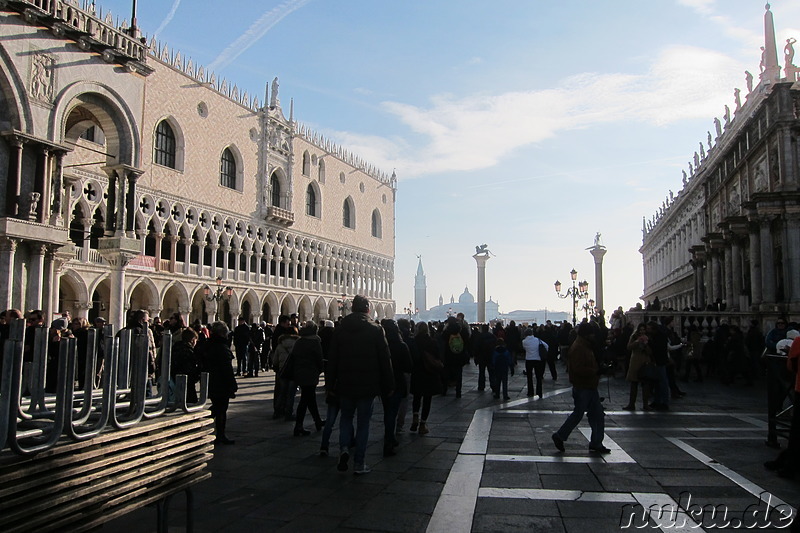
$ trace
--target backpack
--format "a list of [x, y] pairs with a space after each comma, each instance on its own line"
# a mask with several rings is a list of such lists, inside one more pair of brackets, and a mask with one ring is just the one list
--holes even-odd
[[459, 333], [451, 334], [448, 340], [448, 347], [450, 352], [454, 354], [461, 354], [464, 350], [464, 343], [463, 339]]

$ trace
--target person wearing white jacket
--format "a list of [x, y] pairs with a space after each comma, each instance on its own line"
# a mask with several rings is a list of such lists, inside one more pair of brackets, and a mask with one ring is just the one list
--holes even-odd
[[546, 365], [546, 358], [541, 355], [546, 354], [549, 348], [546, 343], [534, 335], [533, 329], [528, 328], [524, 333], [522, 344], [525, 351], [525, 362], [527, 381], [527, 396], [530, 397], [534, 396], [533, 379], [533, 375], [535, 371], [536, 383], [535, 393], [541, 399], [543, 395], [542, 390], [542, 384], [544, 372]]

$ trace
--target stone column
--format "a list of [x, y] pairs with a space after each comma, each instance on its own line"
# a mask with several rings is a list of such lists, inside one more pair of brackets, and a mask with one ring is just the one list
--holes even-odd
[[[116, 227], [116, 212], [117, 192], [118, 184], [117, 186], [118, 176], [115, 169], [108, 167], [103, 167], [103, 171], [107, 174], [109, 180], [107, 190], [105, 224], [105, 236], [110, 237], [114, 235]], [[122, 324], [118, 326], [125, 326]]]
[[486, 263], [490, 257], [487, 251], [484, 253], [477, 253], [472, 257], [476, 260], [477, 266], [477, 282], [478, 286], [477, 297], [477, 321], [481, 323], [486, 322], [486, 296], [485, 277]]
[[607, 249], [603, 246], [598, 244], [588, 249], [593, 257], [595, 265], [595, 305], [598, 310], [604, 310], [603, 287], [603, 260], [604, 256], [607, 252]]
[[58, 301], [60, 278], [56, 264], [55, 249], [51, 246], [47, 246], [45, 252], [45, 256], [43, 276], [44, 284], [43, 310], [46, 316], [49, 314], [53, 318], [58, 311]]
[[223, 256], [223, 263], [222, 267], [223, 269], [222, 278], [228, 281], [229, 277], [229, 264], [231, 247], [226, 245], [222, 246]]
[[63, 170], [63, 159], [66, 153], [62, 150], [54, 150], [54, 166], [52, 174], [52, 185], [53, 189], [52, 196], [52, 215], [50, 218], [50, 224], [58, 226], [62, 226], [65, 220], [69, 221], [69, 214], [64, 212], [68, 206], [67, 193], [64, 185]]
[[252, 258], [255, 252], [249, 251], [244, 251], [246, 265], [245, 274], [245, 282], [250, 283], [252, 282], [251, 275], [251, 268]]
[[751, 295], [751, 307], [758, 306], [762, 303], [763, 299], [761, 272], [761, 251], [760, 234], [757, 222], [751, 222], [749, 229], [749, 248]]
[[160, 265], [162, 249], [162, 245], [164, 234], [162, 233], [157, 233], [154, 235], [155, 249], [155, 271], [159, 272], [161, 268]]
[[88, 217], [83, 217], [79, 222], [81, 223], [83, 230], [83, 243], [80, 254], [81, 256], [81, 262], [88, 263], [90, 258], [89, 256], [90, 252], [91, 238], [91, 231], [93, 220]]
[[110, 285], [109, 323], [117, 328], [125, 326], [125, 311], [129, 304], [125, 299], [126, 268], [130, 261], [139, 255], [140, 244], [137, 240], [127, 238], [123, 235], [114, 237], [101, 239], [100, 243], [99, 252], [109, 265], [111, 272], [109, 277]]
[[721, 268], [718, 254], [716, 250], [712, 249], [709, 253], [711, 261], [710, 274], [710, 303], [715, 303], [718, 298], [720, 298], [720, 282]]
[[262, 284], [262, 261], [264, 257], [264, 253], [259, 251], [255, 253], [256, 259], [256, 284]]
[[6, 139], [10, 147], [8, 170], [8, 188], [6, 200], [6, 217], [18, 217], [22, 214], [22, 210], [20, 206], [20, 201], [22, 178], [23, 142], [20, 138], [13, 137]]
[[738, 299], [738, 293], [734, 296], [732, 269], [732, 249], [726, 242], [723, 251], [724, 269], [723, 282], [724, 288], [723, 299], [731, 309], [734, 306], [738, 307], [736, 300]]
[[204, 240], [198, 240], [193, 242], [198, 246], [198, 262], [197, 267], [196, 276], [200, 277], [204, 277], [204, 251], [207, 244]]
[[797, 213], [787, 213], [786, 222], [786, 234], [787, 246], [784, 252], [787, 260], [787, 269], [789, 274], [787, 295], [788, 299], [794, 310], [800, 307], [800, 223]]
[[44, 262], [46, 250], [46, 245], [42, 243], [30, 242], [28, 246], [30, 250], [30, 264], [27, 282], [27, 292], [26, 305], [27, 309], [42, 309], [43, 304], [44, 284], [43, 276], [44, 274]]
[[6, 290], [0, 291], [0, 307], [5, 310], [14, 307], [12, 289], [14, 286], [14, 274], [15, 252], [19, 242], [15, 239], [4, 237], [0, 237], [0, 285], [5, 286]]
[[760, 249], [762, 265], [761, 263], [762, 294], [763, 298], [762, 307], [765, 305], [769, 307], [773, 305], [776, 301], [776, 289], [775, 268], [773, 254], [773, 240], [770, 227], [771, 221], [768, 216], [759, 218], [759, 227], [761, 250]]
[[734, 237], [731, 241], [731, 267], [729, 271], [732, 282], [732, 296], [729, 300], [732, 309], [736, 311], [741, 311], [743, 307], [741, 303], [742, 296], [742, 252], [739, 237]]
[[137, 206], [136, 205], [136, 184], [142, 172], [130, 168], [126, 169], [127, 179], [127, 188], [125, 206], [126, 204], [125, 219], [125, 235], [130, 238], [135, 238], [135, 215]]
[[169, 270], [171, 273], [175, 273], [177, 269], [177, 245], [180, 238], [178, 235], [170, 235], [169, 239], [170, 241], [170, 266]]
[[211, 249], [211, 259], [210, 274], [209, 272], [211, 278], [215, 278], [218, 276], [217, 271], [217, 262], [218, 250], [220, 247], [220, 245], [216, 243], [210, 243], [209, 246]]
[[49, 167], [49, 148], [44, 146], [39, 146], [40, 152], [38, 156], [35, 180], [34, 187], [34, 191], [40, 193], [40, 199], [37, 213], [36, 214], [36, 221], [40, 223], [45, 224], [49, 222], [49, 214], [51, 202], [50, 191], [51, 186], [50, 182]]
[[191, 274], [191, 247], [194, 241], [190, 238], [182, 239], [181, 242], [184, 247], [184, 258], [183, 273], [187, 276]]

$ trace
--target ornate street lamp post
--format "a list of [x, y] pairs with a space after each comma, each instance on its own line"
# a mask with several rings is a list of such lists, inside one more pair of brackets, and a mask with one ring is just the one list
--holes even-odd
[[573, 327], [576, 326], [577, 320], [577, 316], [578, 300], [588, 298], [588, 282], [584, 280], [576, 283], [577, 277], [577, 271], [573, 268], [570, 273], [572, 284], [563, 295], [561, 292], [562, 283], [557, 280], [554, 285], [557, 296], [563, 299], [572, 298], [573, 306]]
[[216, 303], [215, 310], [215, 321], [219, 320], [219, 302], [229, 300], [232, 294], [232, 287], [222, 287], [222, 278], [217, 276], [216, 281], [217, 288], [212, 293], [212, 289], [207, 285], [204, 286], [204, 294], [207, 301]]

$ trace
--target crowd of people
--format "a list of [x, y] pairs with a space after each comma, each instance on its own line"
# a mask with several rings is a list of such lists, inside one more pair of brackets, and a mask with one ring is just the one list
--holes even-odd
[[[747, 385], [764, 372], [763, 353], [789, 353], [790, 372], [800, 353], [800, 326], [781, 318], [766, 336], [754, 320], [746, 332], [734, 325], [720, 324], [711, 335], [693, 326], [679, 335], [670, 318], [631, 324], [621, 310], [615, 311], [607, 325], [602, 316], [584, 320], [577, 328], [568, 323], [469, 325], [461, 314], [436, 323], [386, 319], [377, 322], [370, 317], [370, 302], [361, 295], [352, 299], [352, 312], [338, 321], [300, 322], [297, 315], [281, 315], [275, 327], [264, 322], [250, 324], [242, 317], [231, 332], [223, 321], [204, 326], [198, 321], [187, 327], [181, 314], [175, 313], [164, 320], [143, 310], [131, 312], [126, 328], [148, 336], [148, 389], [157, 383], [165, 332], [171, 333], [170, 389], [179, 373], [187, 376], [186, 402], [198, 402], [197, 386], [202, 372], [209, 372], [209, 395], [218, 444], [234, 444], [226, 435], [227, 408], [238, 389], [237, 378], [257, 377], [260, 372], [275, 371], [272, 418], [293, 422], [293, 435], [303, 437], [312, 434], [304, 425], [307, 412], [311, 416], [314, 429], [321, 432], [320, 455], [329, 456], [330, 438], [339, 420], [339, 471], [348, 471], [351, 452], [357, 475], [370, 472], [365, 456], [374, 401], [379, 397], [383, 407], [384, 436], [383, 455], [389, 457], [397, 454], [397, 435], [408, 429], [422, 436], [430, 432], [429, 421], [435, 397], [453, 393], [458, 400], [462, 394], [462, 367], [475, 363], [478, 374], [478, 391], [491, 390], [495, 399], [509, 400], [508, 379], [520, 366], [525, 375], [527, 396], [543, 398], [546, 371], [554, 381], [558, 376], [557, 360], [562, 360], [573, 388], [574, 411], [552, 437], [557, 450], [564, 451], [567, 438], [586, 413], [592, 430], [589, 451], [609, 454], [603, 443], [604, 409], [597, 389], [601, 374], [621, 370], [631, 389], [624, 410], [635, 411], [641, 390], [641, 410], [668, 410], [670, 402], [683, 396], [680, 381], [702, 381], [714, 376], [727, 385], [740, 378]], [[59, 340], [75, 336], [77, 344], [76, 386], [84, 388], [88, 379], [99, 385], [102, 374], [103, 319], [99, 317], [90, 325], [97, 329], [99, 354], [94, 368], [87, 368], [89, 321], [62, 313], [50, 323], [46, 391], [55, 391]], [[796, 471], [794, 455], [783, 455], [766, 465], [784, 475]], [[0, 340], [7, 337], [9, 321], [24, 315], [13, 308], [0, 314]], [[36, 309], [25, 314], [28, 328], [45, 327], [44, 313]], [[34, 329], [27, 330], [23, 359], [33, 359]], [[324, 377], [325, 418], [317, 401], [317, 391]], [[793, 424], [791, 444], [796, 447], [799, 424]]]

